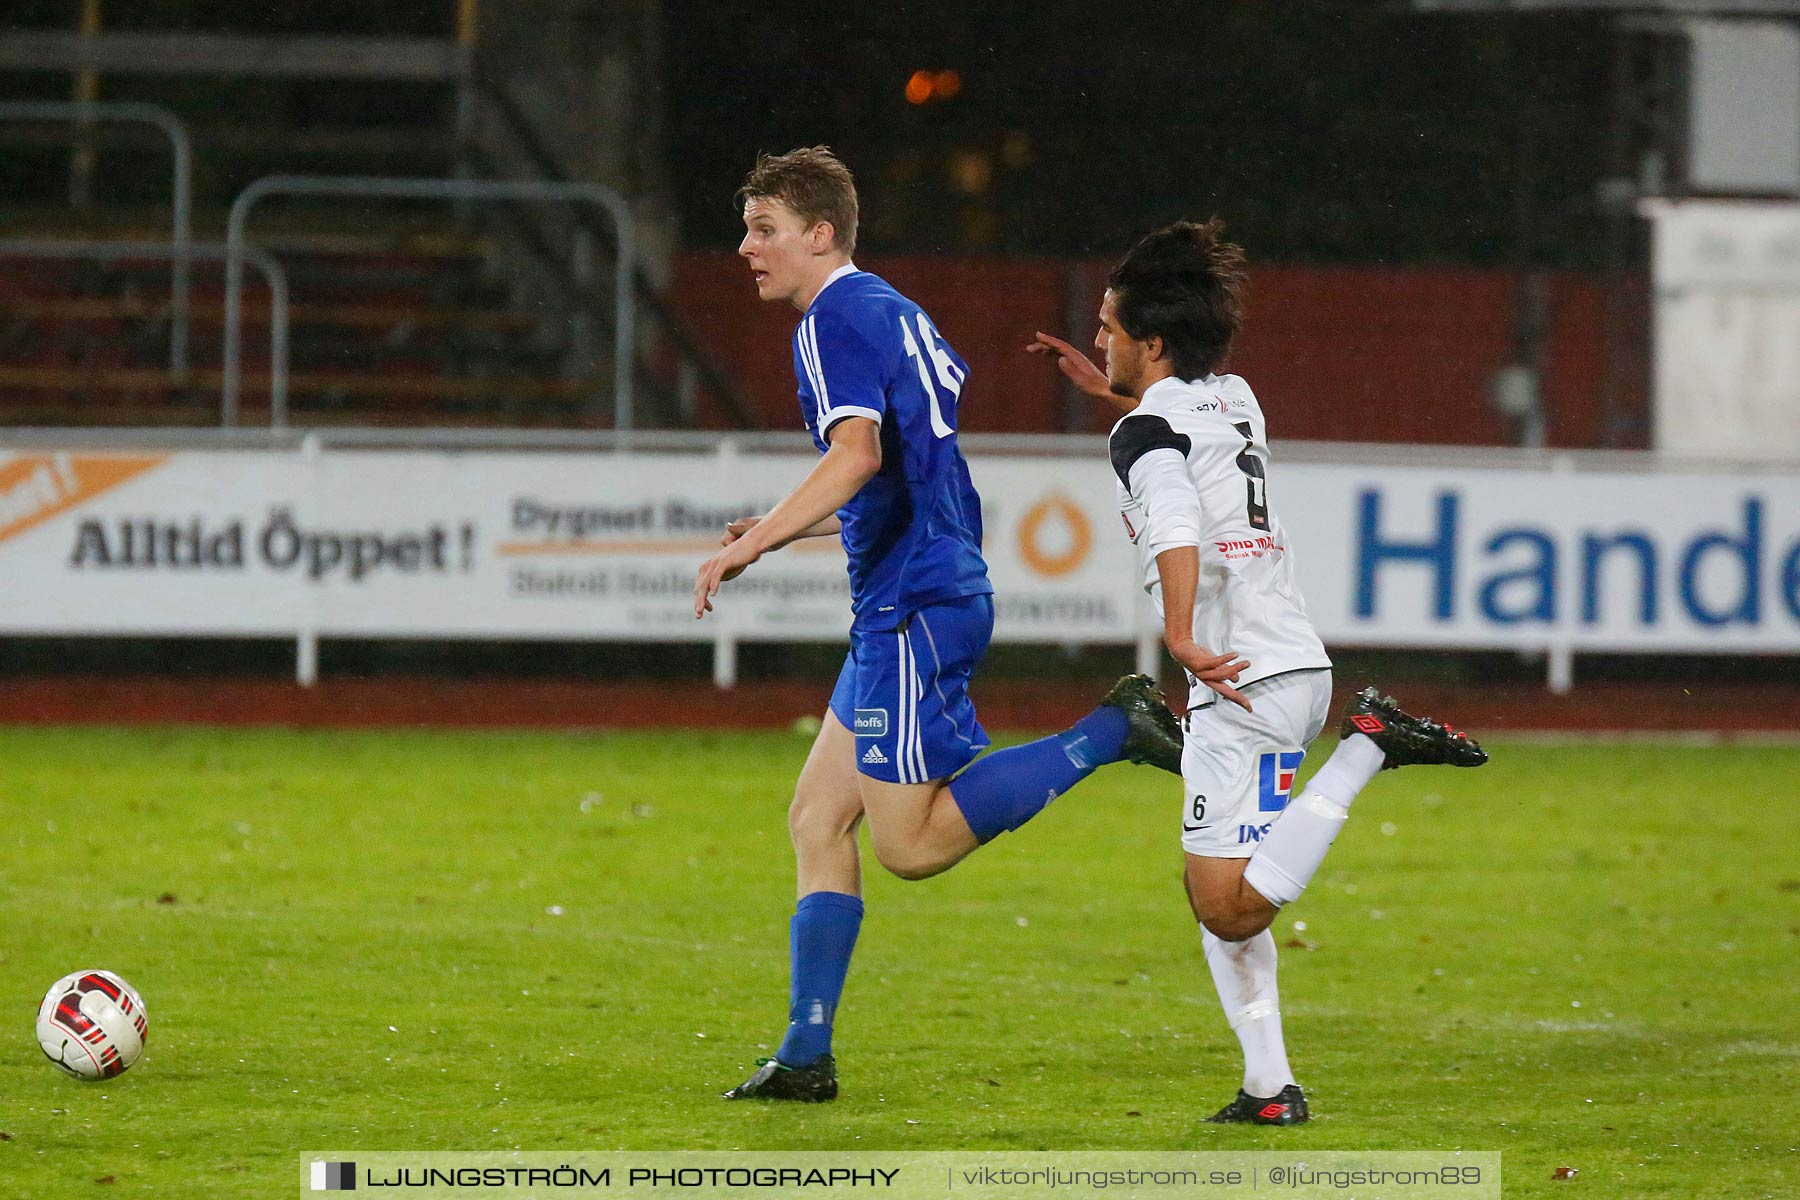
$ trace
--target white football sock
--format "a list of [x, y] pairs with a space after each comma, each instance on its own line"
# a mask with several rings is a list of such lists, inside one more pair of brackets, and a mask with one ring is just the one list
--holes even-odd
[[1294, 1079], [1285, 1054], [1277, 982], [1277, 952], [1273, 937], [1267, 929], [1246, 941], [1226, 942], [1202, 928], [1203, 949], [1227, 1019], [1241, 1044], [1245, 1065], [1242, 1090], [1257, 1098], [1271, 1098]]
[[1300, 798], [1288, 806], [1247, 863], [1243, 879], [1274, 906], [1281, 907], [1298, 899], [1311, 880], [1346, 820], [1352, 800], [1381, 768], [1386, 755], [1369, 737], [1359, 733], [1346, 737], [1309, 782]]

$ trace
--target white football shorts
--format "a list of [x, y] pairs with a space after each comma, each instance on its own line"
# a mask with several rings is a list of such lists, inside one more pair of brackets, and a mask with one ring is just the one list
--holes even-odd
[[1241, 688], [1253, 711], [1223, 700], [1191, 713], [1184, 722], [1182, 844], [1187, 853], [1205, 857], [1246, 858], [1252, 855], [1287, 806], [1306, 747], [1322, 730], [1328, 717], [1333, 675], [1329, 669], [1305, 669], [1273, 676]]

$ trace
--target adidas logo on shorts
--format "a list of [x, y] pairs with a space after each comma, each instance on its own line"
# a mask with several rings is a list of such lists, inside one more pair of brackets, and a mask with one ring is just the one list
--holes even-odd
[[861, 758], [862, 763], [884, 765], [890, 762], [878, 745], [872, 744]]

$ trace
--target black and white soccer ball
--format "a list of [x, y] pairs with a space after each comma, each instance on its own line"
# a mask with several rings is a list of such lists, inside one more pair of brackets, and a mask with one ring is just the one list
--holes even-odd
[[36, 1031], [40, 1047], [51, 1062], [78, 1079], [89, 1081], [108, 1079], [121, 1074], [143, 1055], [148, 1026], [147, 1010], [139, 993], [119, 975], [101, 969], [75, 972], [58, 980], [47, 992], [37, 1014]]

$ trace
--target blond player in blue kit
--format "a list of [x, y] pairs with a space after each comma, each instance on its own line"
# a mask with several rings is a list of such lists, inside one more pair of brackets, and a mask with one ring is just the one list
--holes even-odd
[[[746, 232], [739, 249], [761, 300], [787, 302], [803, 314], [792, 341], [800, 411], [821, 458], [811, 472], [769, 513], [731, 523], [721, 552], [699, 569], [694, 594], [696, 618], [710, 610], [719, 586], [768, 553], [800, 537], [840, 535], [848, 559], [853, 615], [850, 650], [795, 791], [788, 821], [797, 858], [798, 902], [790, 927], [790, 1004], [787, 1031], [775, 1055], [725, 1098], [824, 1101], [838, 1094], [833, 1025], [863, 913], [856, 830], [866, 817], [877, 860], [897, 876], [918, 880], [942, 872], [1000, 833], [1016, 829], [1102, 764], [1131, 760], [1180, 771], [1180, 731], [1149, 678], [1128, 675], [1073, 729], [976, 759], [989, 743], [966, 690], [993, 632], [994, 608], [981, 545], [981, 506], [957, 443], [958, 405], [968, 367], [920, 307], [852, 262], [859, 210], [851, 174], [828, 149], [817, 147], [759, 159], [739, 193]], [[1224, 682], [1241, 666], [1224, 654], [1196, 662], [1201, 673]]]
[[[1360, 790], [1383, 768], [1415, 764], [1482, 765], [1487, 755], [1469, 738], [1434, 720], [1411, 716], [1370, 687], [1357, 695], [1342, 717], [1342, 742], [1297, 795], [1292, 784], [1307, 747], [1327, 724], [1332, 664], [1300, 598], [1289, 538], [1272, 506], [1266, 429], [1258, 400], [1242, 377], [1218, 373], [1240, 322], [1245, 278], [1242, 248], [1224, 240], [1222, 222], [1171, 224], [1144, 237], [1109, 275], [1095, 341], [1105, 372], [1067, 343], [1040, 333], [1030, 350], [1051, 355], [1082, 391], [1128, 410], [1110, 433], [1109, 448], [1126, 534], [1138, 550], [1143, 583], [1163, 618], [1165, 646], [1189, 673], [1190, 707], [1184, 724], [1182, 828], [1186, 890], [1216, 989], [1245, 1056], [1245, 1073], [1239, 1095], [1208, 1121], [1288, 1126], [1309, 1120], [1309, 1105], [1288, 1064], [1280, 1019], [1272, 920], [1281, 907], [1298, 899], [1323, 861]], [[1227, 647], [1247, 661], [1233, 688], [1207, 678], [1208, 647]]]

